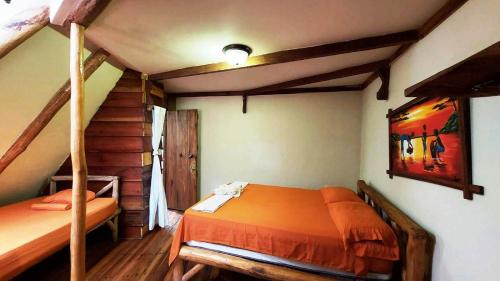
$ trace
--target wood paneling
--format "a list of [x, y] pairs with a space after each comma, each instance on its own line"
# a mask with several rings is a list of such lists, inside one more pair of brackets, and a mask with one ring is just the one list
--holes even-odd
[[150, 192], [150, 188], [151, 182], [150, 177], [149, 179], [137, 181], [132, 181], [122, 180], [121, 182], [120, 191], [120, 195], [123, 196], [149, 196]]
[[185, 210], [194, 204], [197, 199], [197, 163], [198, 151], [197, 147], [198, 143], [197, 128], [198, 116], [196, 110], [182, 110], [180, 111], [168, 111], [166, 123], [167, 140], [166, 151], [166, 181], [167, 203], [169, 208], [180, 210]]
[[110, 92], [105, 102], [100, 106], [105, 107], [141, 107], [145, 102], [145, 97], [144, 93], [136, 92]]
[[143, 211], [124, 211], [123, 214], [120, 219], [120, 223], [121, 223], [128, 226], [143, 226], [148, 225], [149, 215], [149, 208], [147, 208]]
[[[141, 153], [109, 152], [87, 152], [87, 160], [88, 164], [94, 167], [141, 167], [153, 164], [151, 163], [151, 153], [147, 152]], [[67, 161], [65, 161], [64, 166], [70, 166], [71, 164]]]
[[92, 121], [111, 122], [152, 122], [152, 116], [150, 111], [148, 111], [146, 107], [101, 107], [98, 111], [93, 117]]
[[[117, 83], [115, 87], [117, 88], [124, 87], [142, 87], [145, 82], [141, 79], [133, 78], [121, 78]], [[141, 92], [143, 92], [142, 89]]]
[[131, 136], [129, 137], [138, 136], [152, 136], [152, 130], [151, 123], [137, 122], [105, 122], [91, 121], [85, 132], [86, 136], [118, 136]]
[[[140, 181], [144, 178], [151, 177], [151, 165], [147, 166], [141, 167], [120, 167], [122, 166], [114, 167], [110, 167], [96, 166], [98, 167], [90, 166], [88, 168], [89, 174], [94, 175], [112, 175], [119, 176], [121, 180], [136, 181]], [[57, 174], [60, 175], [66, 175], [71, 174], [71, 166], [69, 165], [67, 166], [63, 165]]]
[[104, 137], [90, 136], [85, 137], [85, 147], [88, 152], [152, 152], [152, 146], [151, 137], [114, 137], [108, 136]]
[[143, 86], [141, 84], [140, 86], [134, 85], [130, 86], [126, 85], [121, 85], [123, 86], [116, 86], [114, 89], [114, 91], [119, 92], [127, 92], [131, 93], [135, 92], [136, 93], [140, 93], [144, 92]]
[[[144, 83], [140, 74], [134, 71], [126, 70], [114, 89], [110, 93], [99, 110], [92, 119], [85, 133], [85, 144], [89, 173], [93, 175], [111, 175], [120, 177], [119, 205], [124, 210], [120, 216], [120, 236], [124, 238], [142, 238], [147, 232], [147, 223], [145, 219], [148, 214], [149, 196], [150, 192], [152, 155], [151, 124], [152, 115], [146, 104], [147, 93], [132, 91], [124, 92], [122, 88], [141, 88]], [[68, 159], [62, 166], [57, 174], [62, 175], [71, 173], [71, 164]], [[137, 217], [141, 217], [141, 223], [137, 224]]]
[[144, 210], [149, 207], [149, 197], [145, 196], [121, 196], [119, 203], [121, 208], [125, 210]]
[[127, 239], [140, 239], [144, 238], [147, 233], [149, 232], [148, 225], [142, 226], [129, 226], [122, 224], [120, 225], [119, 226], [119, 232], [121, 237]]

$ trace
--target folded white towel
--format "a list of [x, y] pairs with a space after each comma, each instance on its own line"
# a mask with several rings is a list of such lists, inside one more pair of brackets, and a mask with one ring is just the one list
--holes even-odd
[[215, 194], [220, 195], [230, 195], [234, 197], [239, 197], [244, 188], [248, 185], [248, 182], [244, 182], [236, 181], [229, 184], [225, 184], [221, 185], [217, 188], [214, 191]]
[[214, 195], [200, 202], [191, 208], [194, 209], [192, 210], [204, 212], [213, 213], [233, 197], [232, 195]]

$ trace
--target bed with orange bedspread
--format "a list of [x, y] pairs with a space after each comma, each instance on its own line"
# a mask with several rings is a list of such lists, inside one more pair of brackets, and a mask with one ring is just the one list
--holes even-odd
[[320, 191], [300, 188], [288, 188], [253, 184], [249, 184], [239, 198], [233, 198], [214, 213], [204, 213], [188, 209], [185, 213], [175, 234], [171, 251], [170, 262], [173, 262], [183, 244], [190, 241], [199, 241], [229, 246], [301, 262], [353, 273], [369, 272], [382, 273], [391, 273], [393, 261], [385, 259], [357, 256], [352, 249], [346, 249], [340, 233], [330, 215], [329, 210]]
[[[32, 204], [37, 204], [41, 203], [45, 196], [36, 198], [0, 207], [0, 281], [9, 280], [33, 265], [59, 250], [69, 243], [70, 238], [71, 216], [71, 209], [63, 211], [35, 210], [31, 208]], [[87, 202], [86, 213], [86, 226], [87, 232], [92, 230], [103, 223], [116, 217], [119, 212], [116, 195], [114, 198], [108, 198], [100, 197]], [[116, 179], [117, 183], [117, 177], [94, 176], [89, 176], [89, 180], [98, 179]], [[53, 180], [65, 179], [66, 180], [72, 178], [69, 176], [55, 176]], [[113, 183], [113, 193], [117, 194], [118, 190], [117, 184]]]

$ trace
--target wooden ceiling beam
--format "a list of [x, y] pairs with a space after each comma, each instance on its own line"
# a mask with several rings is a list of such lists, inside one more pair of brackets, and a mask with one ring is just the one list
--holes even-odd
[[[444, 5], [423, 24], [418, 30], [419, 40], [420, 40], [426, 36], [431, 32], [438, 26], [448, 18], [456, 11], [468, 1], [466, 0], [448, 0]], [[388, 67], [398, 58], [408, 50], [417, 40], [416, 41], [403, 44], [396, 51], [389, 59]], [[378, 71], [376, 71], [365, 80], [363, 84], [365, 88], [379, 76]]]
[[342, 85], [340, 86], [321, 87], [301, 88], [288, 88], [270, 91], [259, 92], [255, 93], [248, 92], [246, 95], [248, 96], [269, 95], [287, 94], [308, 93], [319, 93], [338, 92], [355, 91], [359, 91], [363, 90], [362, 85]]
[[369, 37], [347, 41], [333, 43], [311, 47], [281, 51], [257, 56], [249, 57], [244, 66], [235, 67], [225, 62], [204, 65], [163, 72], [149, 75], [149, 79], [154, 80], [162, 80], [189, 76], [205, 74], [260, 66], [283, 63], [336, 55], [374, 49], [404, 44], [417, 41], [419, 37], [418, 31], [413, 30], [377, 36]]
[[372, 72], [376, 71], [388, 63], [387, 60], [383, 60], [355, 66], [348, 67], [330, 72], [292, 80], [278, 83], [262, 87], [255, 88], [250, 90], [246, 91], [248, 95], [264, 92], [272, 91], [305, 85], [320, 82], [341, 78]]
[[225, 91], [203, 92], [174, 93], [168, 93], [167, 96], [176, 98], [191, 97], [204, 97], [227, 96], [246, 96], [269, 95], [296, 94], [305, 93], [325, 93], [334, 92], [357, 91], [361, 91], [364, 87], [361, 85], [343, 85], [341, 86], [320, 87], [302, 88], [290, 88], [264, 92], [256, 93], [252, 94], [245, 91]]
[[112, 0], [62, 0], [57, 6], [53, 4], [51, 14], [51, 23], [55, 25], [59, 25], [68, 28], [70, 23], [76, 23], [84, 27], [88, 27], [106, 7]]

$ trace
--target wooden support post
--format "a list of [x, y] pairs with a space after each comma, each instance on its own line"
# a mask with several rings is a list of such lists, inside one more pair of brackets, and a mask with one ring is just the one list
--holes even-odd
[[247, 95], [243, 95], [242, 97], [243, 105], [242, 111], [244, 115], [247, 111]]
[[85, 280], [85, 238], [86, 230], [85, 226], [86, 214], [87, 164], [86, 163], [84, 145], [84, 86], [83, 57], [84, 27], [75, 23], [71, 23], [70, 46], [70, 63], [71, 97], [70, 104], [71, 128], [70, 133], [71, 137], [70, 146], [73, 172], [72, 193], [72, 215], [70, 245], [71, 255], [71, 281], [81, 281]]
[[379, 76], [382, 82], [381, 86], [378, 92], [377, 93], [377, 100], [388, 100], [389, 91], [390, 73], [390, 65], [389, 65], [382, 67], [378, 72], [378, 76]]

